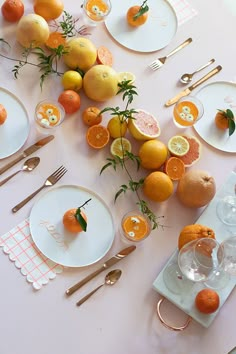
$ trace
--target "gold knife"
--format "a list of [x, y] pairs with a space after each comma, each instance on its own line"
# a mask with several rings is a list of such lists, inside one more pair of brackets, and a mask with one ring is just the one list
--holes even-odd
[[71, 295], [76, 291], [79, 289], [89, 281], [99, 274], [103, 271], [109, 268], [127, 256], [131, 253], [137, 248], [135, 247], [137, 246], [133, 245], [122, 250], [103, 264], [102, 267], [101, 267], [94, 272], [89, 275], [79, 282], [77, 283], [73, 286], [66, 290], [66, 295], [70, 296]]
[[17, 157], [13, 160], [8, 163], [1, 168], [0, 169], [0, 175], [6, 171], [20, 161], [26, 157], [32, 154], [43, 146], [47, 144], [49, 142], [54, 139], [54, 136], [52, 135], [48, 135], [50, 136], [45, 137], [29, 147], [25, 150]]
[[184, 90], [182, 91], [174, 97], [166, 102], [165, 105], [166, 106], [168, 107], [176, 103], [181, 97], [188, 96], [192, 91], [194, 89], [201, 84], [219, 72], [223, 68], [220, 65], [218, 66], [212, 70], [207, 74], [190, 86]]

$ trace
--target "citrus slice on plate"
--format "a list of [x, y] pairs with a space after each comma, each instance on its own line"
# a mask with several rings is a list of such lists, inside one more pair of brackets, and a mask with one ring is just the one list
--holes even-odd
[[100, 149], [106, 146], [108, 143], [110, 139], [110, 134], [107, 128], [101, 125], [94, 125], [90, 127], [89, 127], [87, 131], [86, 138], [88, 144], [92, 147], [96, 149]]
[[173, 180], [179, 180], [185, 173], [185, 165], [183, 161], [180, 158], [176, 157], [171, 157], [169, 158], [168, 158], [164, 165], [164, 172]]
[[188, 152], [190, 147], [189, 144], [188, 140], [182, 136], [178, 135], [176, 135], [169, 139], [168, 144], [168, 148], [170, 152], [173, 156], [184, 156]]
[[119, 84], [120, 83], [123, 81], [127, 81], [129, 80], [131, 84], [134, 83], [134, 82], [136, 78], [134, 74], [130, 72], [121, 72], [117, 74]]
[[128, 139], [121, 137], [123, 138], [116, 138], [112, 143], [110, 149], [110, 151], [113, 156], [117, 156], [122, 159], [125, 157], [125, 153], [126, 151], [131, 152], [132, 147], [130, 142]]
[[160, 135], [161, 131], [159, 123], [157, 119], [150, 113], [140, 109], [141, 110], [137, 110], [137, 112], [132, 115], [132, 118], [130, 118], [128, 124], [128, 128], [130, 133], [135, 139], [140, 140], [149, 140], [157, 138]]

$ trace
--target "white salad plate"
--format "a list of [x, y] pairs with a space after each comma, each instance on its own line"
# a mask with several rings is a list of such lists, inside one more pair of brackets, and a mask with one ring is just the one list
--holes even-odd
[[211, 83], [205, 86], [197, 92], [195, 96], [203, 103], [204, 109], [204, 114], [202, 118], [194, 125], [195, 130], [201, 137], [205, 141], [210, 145], [217, 149], [225, 152], [234, 153], [236, 152], [236, 132], [229, 137], [229, 130], [223, 131], [217, 128], [214, 122], [215, 117], [219, 108], [220, 110], [231, 109], [234, 113], [236, 117], [236, 84], [230, 82], [220, 81]]
[[[109, 250], [112, 245], [115, 234], [113, 219], [108, 207], [100, 197], [92, 191], [80, 186], [70, 185], [66, 185], [55, 188], [51, 188], [36, 201], [31, 211], [29, 221], [32, 238], [38, 248], [46, 257], [59, 264], [70, 267], [81, 267], [93, 264], [101, 259]], [[82, 210], [86, 213], [87, 219], [87, 231], [73, 234], [65, 230], [62, 220], [65, 212], [70, 209], [79, 207], [90, 198], [91, 199]]]
[[126, 20], [126, 13], [131, 6], [137, 5], [137, 1], [133, 0], [117, 0], [112, 2], [112, 9], [105, 22], [106, 27], [108, 31], [117, 42], [129, 49], [140, 52], [153, 52], [162, 49], [168, 45], [176, 33], [178, 25], [178, 22], [175, 11], [168, 1], [164, 0], [148, 0], [149, 14], [146, 23], [139, 27], [133, 27], [128, 24]]
[[0, 126], [0, 159], [10, 156], [19, 150], [24, 144], [29, 134], [30, 128], [29, 120], [27, 112], [25, 108], [19, 99], [13, 94], [7, 90], [0, 87], [0, 102], [5, 108], [7, 112], [7, 118], [5, 122]]

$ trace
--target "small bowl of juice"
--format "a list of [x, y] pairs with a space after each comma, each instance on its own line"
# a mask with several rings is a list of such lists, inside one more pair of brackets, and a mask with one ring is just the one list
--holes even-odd
[[186, 128], [192, 126], [202, 117], [204, 112], [204, 108], [201, 102], [197, 98], [192, 96], [187, 96], [189, 97], [183, 97], [178, 101], [174, 107], [173, 114], [173, 120], [175, 124], [178, 128]]
[[38, 103], [35, 109], [35, 120], [37, 127], [42, 132], [48, 132], [48, 130], [50, 130], [54, 129], [62, 123], [65, 117], [65, 111], [62, 105], [56, 101], [50, 100], [45, 100]]
[[85, 17], [85, 21], [88, 25], [95, 26], [99, 23], [104, 22], [111, 10], [111, 1], [109, 0], [84, 0], [83, 3], [83, 9]]
[[134, 242], [138, 242], [142, 241], [147, 238], [150, 234], [152, 229], [150, 220], [142, 212], [138, 210], [134, 210], [127, 213], [123, 216], [120, 227], [121, 237], [127, 241]]

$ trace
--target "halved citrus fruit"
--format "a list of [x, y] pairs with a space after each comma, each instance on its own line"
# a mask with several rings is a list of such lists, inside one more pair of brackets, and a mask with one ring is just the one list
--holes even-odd
[[183, 161], [180, 158], [176, 157], [171, 157], [167, 159], [164, 165], [164, 172], [173, 180], [179, 180], [185, 173], [185, 165]]
[[185, 155], [180, 157], [180, 159], [184, 162], [185, 166], [185, 167], [189, 167], [193, 165], [200, 159], [201, 155], [201, 144], [199, 140], [195, 137], [194, 136], [190, 136], [184, 135], [183, 137], [188, 141], [189, 145], [189, 150]]
[[118, 82], [121, 83], [123, 81], [130, 81], [131, 84], [134, 83], [134, 82], [136, 78], [134, 74], [130, 72], [120, 72], [117, 74], [118, 78]]
[[173, 156], [184, 156], [189, 150], [189, 145], [188, 140], [183, 137], [184, 136], [176, 135], [169, 139], [168, 144], [168, 148], [170, 152]]
[[117, 156], [121, 158], [121, 159], [125, 158], [125, 153], [126, 151], [131, 152], [132, 147], [130, 142], [128, 139], [121, 137], [123, 138], [116, 138], [112, 143], [110, 149], [110, 151], [113, 156]]
[[88, 128], [88, 130], [86, 136], [87, 143], [92, 147], [96, 149], [100, 149], [106, 146], [108, 143], [110, 139], [110, 134], [107, 128], [99, 124], [98, 125], [94, 125]]
[[137, 110], [137, 112], [132, 115], [132, 118], [130, 118], [128, 124], [128, 128], [131, 134], [135, 139], [140, 140], [149, 140], [157, 138], [160, 135], [161, 131], [160, 126], [158, 120], [151, 114], [145, 111], [140, 109], [141, 110]]
[[104, 46], [100, 46], [97, 50], [97, 63], [100, 64], [111, 66], [113, 65], [113, 56], [109, 49], [108, 48]]
[[49, 49], [55, 49], [59, 47], [59, 45], [65, 46], [66, 44], [66, 39], [61, 32], [59, 32], [55, 31], [50, 33], [48, 38], [45, 44]]

